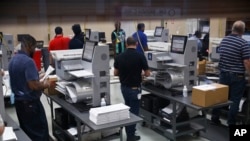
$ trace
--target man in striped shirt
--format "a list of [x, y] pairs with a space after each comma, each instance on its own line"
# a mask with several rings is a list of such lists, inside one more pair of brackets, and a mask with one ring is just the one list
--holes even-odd
[[[222, 84], [228, 85], [229, 87], [229, 100], [233, 102], [230, 106], [227, 123], [229, 125], [235, 125], [236, 123], [236, 118], [239, 108], [239, 103], [244, 93], [246, 85], [245, 75], [245, 71], [250, 72], [250, 48], [245, 40], [241, 38], [242, 34], [244, 33], [245, 27], [245, 23], [241, 21], [236, 21], [233, 25], [231, 34], [227, 36], [221, 41], [219, 50], [220, 54], [219, 68], [220, 70], [220, 77], [219, 82]], [[219, 119], [220, 115], [220, 111], [217, 107], [217, 109], [213, 109], [212, 114], [212, 119], [211, 117], [212, 122], [216, 124], [220, 124], [220, 120]]]

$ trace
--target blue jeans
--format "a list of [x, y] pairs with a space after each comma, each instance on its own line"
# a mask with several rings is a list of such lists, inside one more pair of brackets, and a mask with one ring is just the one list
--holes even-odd
[[[129, 87], [122, 85], [121, 86], [121, 92], [122, 92], [125, 103], [125, 105], [129, 106], [130, 108], [130, 112], [136, 115], [139, 115], [140, 100], [138, 98], [138, 94], [142, 93], [141, 92], [141, 88], [139, 86], [137, 89]], [[127, 138], [133, 137], [135, 134], [136, 128], [136, 124], [132, 125], [130, 125], [125, 127], [126, 132], [127, 136]]]
[[[233, 102], [230, 106], [228, 114], [228, 119], [227, 121], [228, 125], [235, 125], [236, 123], [236, 118], [239, 108], [239, 104], [242, 97], [244, 93], [246, 87], [246, 83], [245, 76], [242, 74], [233, 73], [229, 72], [221, 72], [220, 75], [220, 81], [218, 81], [222, 84], [224, 84], [229, 86], [229, 100]], [[219, 120], [220, 114], [220, 108], [214, 108], [212, 112], [212, 120]]]

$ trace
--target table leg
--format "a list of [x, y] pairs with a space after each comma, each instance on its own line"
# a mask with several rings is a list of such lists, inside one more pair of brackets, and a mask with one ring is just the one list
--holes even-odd
[[75, 118], [77, 125], [77, 131], [78, 141], [82, 141], [82, 135], [81, 126], [81, 122], [77, 119]]
[[120, 134], [120, 141], [123, 141], [123, 127], [120, 127], [120, 132], [119, 130]]

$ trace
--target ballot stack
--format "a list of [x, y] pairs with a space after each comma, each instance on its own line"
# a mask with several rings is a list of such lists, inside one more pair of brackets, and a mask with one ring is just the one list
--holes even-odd
[[97, 125], [105, 124], [119, 121], [123, 120], [128, 119], [130, 118], [130, 114], [129, 109], [131, 108], [121, 103], [120, 104], [116, 104], [102, 107], [92, 108], [90, 109], [89, 114], [89, 119], [94, 123]]

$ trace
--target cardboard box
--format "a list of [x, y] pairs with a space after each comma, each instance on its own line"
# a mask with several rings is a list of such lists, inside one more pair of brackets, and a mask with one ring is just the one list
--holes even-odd
[[50, 84], [50, 88], [44, 89], [44, 94], [51, 95], [55, 95], [61, 93], [59, 92], [55, 89], [57, 80], [57, 77], [53, 75], [54, 76], [49, 76], [49, 79], [48, 77]]
[[229, 101], [228, 100], [228, 95], [229, 89], [227, 85], [217, 84], [219, 83], [212, 83], [214, 84], [209, 84], [197, 86], [194, 86], [192, 90], [192, 102], [195, 106], [196, 105], [203, 107], [206, 107], [221, 103]]
[[199, 61], [197, 64], [197, 75], [204, 75], [206, 71], [206, 60], [201, 60], [203, 61]]

